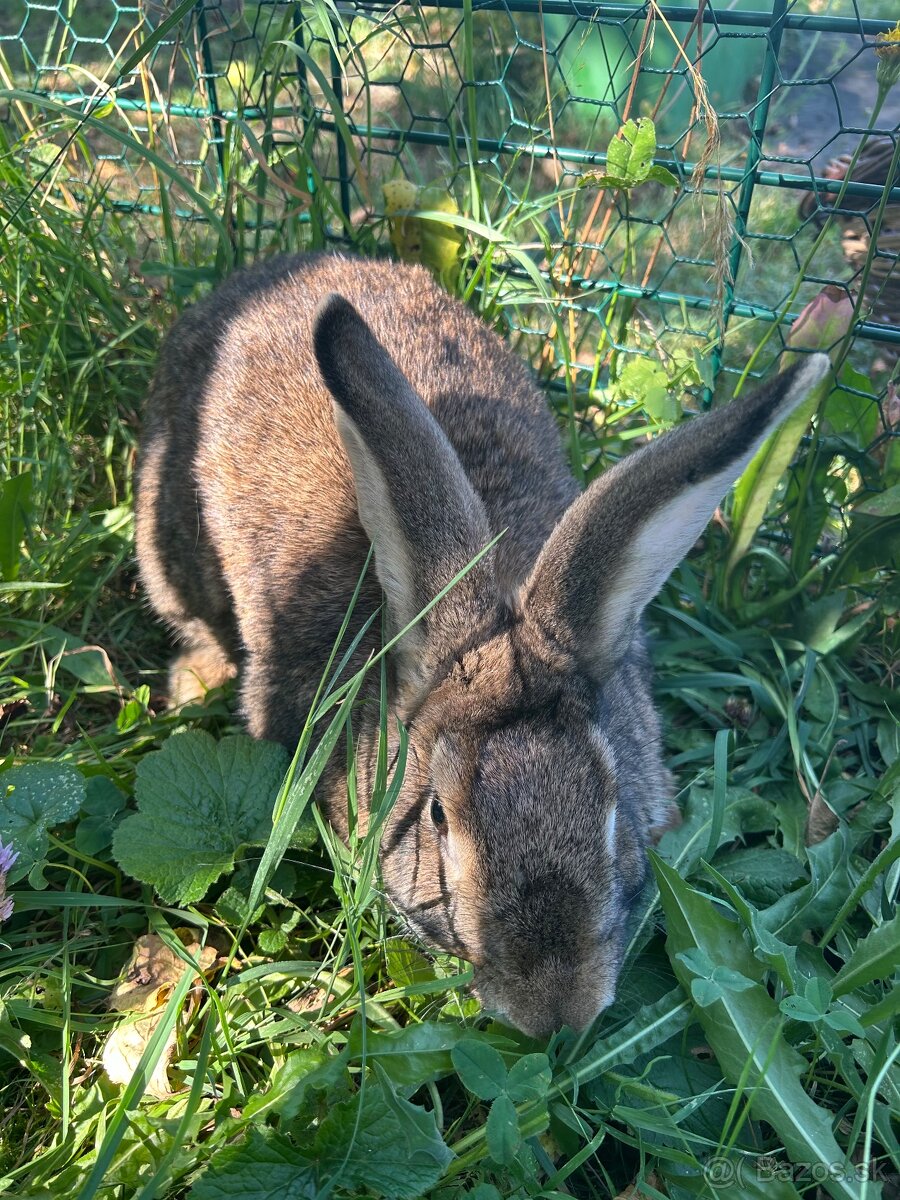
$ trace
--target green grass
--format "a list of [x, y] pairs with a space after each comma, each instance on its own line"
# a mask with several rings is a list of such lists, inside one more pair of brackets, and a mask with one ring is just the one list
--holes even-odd
[[[325, 726], [342, 746], [345, 713], [324, 693], [306, 757], [278, 788], [285, 762], [273, 761], [269, 790], [234, 809], [248, 831], [237, 856], [198, 819], [195, 846], [153, 862], [154, 830], [172, 813], [163, 770], [179, 754], [266, 754], [242, 736], [230, 694], [174, 717], [157, 700], [170, 647], [142, 601], [133, 562], [131, 497], [140, 408], [160, 337], [182, 304], [246, 257], [317, 244], [340, 223], [338, 191], [310, 141], [260, 146], [271, 172], [259, 172], [236, 139], [227, 144], [221, 180], [171, 161], [161, 129], [154, 140], [107, 116], [77, 132], [64, 173], [43, 170], [75, 126], [71, 116], [43, 104], [40, 132], [0, 145], [0, 299], [2, 315], [0, 506], [0, 836], [22, 850], [13, 914], [0, 933], [0, 1192], [21, 1197], [218, 1199], [227, 1196], [615, 1197], [635, 1181], [645, 1197], [889, 1197], [900, 1173], [897, 1016], [900, 963], [900, 743], [893, 686], [900, 662], [897, 518], [857, 507], [900, 483], [900, 454], [879, 423], [889, 410], [878, 382], [846, 368], [776, 487], [748, 554], [729, 572], [735, 510], [731, 500], [650, 612], [659, 696], [684, 824], [659, 843], [654, 884], [638, 912], [616, 1002], [592, 1031], [537, 1044], [485, 1017], [467, 991], [467, 965], [409, 943], [379, 891], [376, 830], [344, 847], [308, 803]], [[683, 390], [708, 384], [715, 314], [652, 327], [657, 310], [620, 294], [568, 319], [543, 267], [570, 263], [555, 234], [556, 207], [525, 160], [476, 168], [406, 152], [424, 182], [454, 176], [461, 213], [432, 218], [459, 229], [464, 253], [444, 269], [445, 283], [512, 337], [545, 378], [577, 472], [589, 479], [658, 427], [682, 419]], [[161, 212], [134, 219], [108, 212], [92, 139], [102, 133], [127, 149], [140, 179], [163, 181]], [[610, 222], [609, 266], [625, 283], [638, 283], [659, 232], [645, 225], [661, 194], [634, 188]], [[109, 1079], [111, 1055], [138, 1015], [113, 993], [137, 945], [168, 956], [139, 1002], [159, 1019], [136, 1037], [122, 1083]], [[740, 367], [760, 336], [760, 322], [733, 322], [724, 361]], [[672, 219], [671, 237], [687, 246], [700, 227], [694, 199], [686, 194]], [[347, 232], [364, 252], [387, 238], [387, 222], [357, 215]], [[177, 216], [196, 187], [219, 223], [208, 227]], [[834, 238], [815, 267], [823, 277], [840, 266]], [[314, 184], [303, 213], [291, 215], [293, 185]], [[776, 230], [786, 210], [760, 206], [759, 224]], [[382, 777], [372, 807], [383, 814], [392, 794]], [[849, 368], [871, 365], [870, 348], [854, 347]], [[594, 195], [577, 196], [576, 233]], [[200, 128], [184, 157], [201, 156]], [[202, 879], [188, 849], [206, 855]]]

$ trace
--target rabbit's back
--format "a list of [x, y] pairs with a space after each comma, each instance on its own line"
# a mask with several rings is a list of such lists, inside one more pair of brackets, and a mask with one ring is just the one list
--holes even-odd
[[[151, 602], [185, 638], [195, 640], [195, 620], [205, 622], [232, 653], [248, 651], [242, 692], [251, 731], [290, 742], [298, 728], [365, 562], [369, 544], [358, 519], [352, 474], [335, 428], [330, 395], [320, 378], [312, 346], [313, 317], [323, 297], [336, 291], [355, 306], [442, 426], [485, 507], [494, 534], [507, 529], [497, 549], [497, 573], [510, 592], [522, 582], [549, 533], [576, 493], [553, 419], [527, 370], [482, 321], [445, 293], [422, 267], [320, 254], [276, 258], [231, 276], [219, 289], [181, 317], [164, 343], [146, 409], [138, 501], [138, 552]], [[363, 589], [354, 624], [357, 628], [381, 600], [373, 571]], [[375, 630], [359, 649], [362, 656], [374, 643]], [[416, 478], [409, 487], [428, 488], [428, 479]]]

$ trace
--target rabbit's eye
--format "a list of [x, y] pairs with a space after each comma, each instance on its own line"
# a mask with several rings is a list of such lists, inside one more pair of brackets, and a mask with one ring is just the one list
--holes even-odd
[[437, 797], [433, 797], [431, 805], [431, 816], [435, 826], [441, 831], [446, 825], [446, 816], [443, 807]]

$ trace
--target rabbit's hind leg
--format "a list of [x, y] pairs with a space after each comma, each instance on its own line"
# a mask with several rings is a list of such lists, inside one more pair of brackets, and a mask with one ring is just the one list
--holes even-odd
[[240, 644], [231, 607], [231, 600], [217, 556], [208, 539], [201, 516], [192, 470], [179, 459], [179, 443], [172, 447], [168, 426], [162, 425], [146, 443], [138, 483], [136, 509], [136, 549], [140, 572], [150, 605], [184, 646], [170, 665], [168, 702], [171, 709], [205, 698], [206, 693], [236, 676]]
[[183, 651], [172, 660], [169, 670], [168, 702], [171, 709], [179, 708], [188, 703], [202, 701], [208, 692], [223, 685], [237, 675], [237, 667], [232, 656], [209, 626], [201, 620], [190, 621], [188, 629], [183, 627], [181, 632], [187, 643]]

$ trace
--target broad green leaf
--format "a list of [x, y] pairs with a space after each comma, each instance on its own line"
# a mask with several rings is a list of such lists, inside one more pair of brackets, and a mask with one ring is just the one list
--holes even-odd
[[848, 1033], [858, 1038], [865, 1038], [865, 1029], [856, 1015], [843, 1005], [839, 1003], [822, 1017], [826, 1025], [842, 1033]]
[[[658, 853], [666, 861], [677, 867], [682, 874], [690, 875], [707, 851], [715, 810], [713, 789], [694, 785], [690, 790], [682, 824], [664, 834], [658, 845]], [[716, 849], [749, 832], [765, 832], [775, 827], [775, 811], [773, 805], [747, 789], [729, 786], [726, 791], [722, 822], [718, 834]]]
[[114, 691], [118, 687], [129, 689], [129, 684], [101, 650], [57, 626], [26, 620], [5, 621], [6, 628], [40, 645], [48, 658], [59, 658], [59, 670], [66, 672], [91, 689], [101, 691]]
[[854, 506], [854, 512], [876, 517], [888, 517], [900, 514], [900, 484], [896, 484], [882, 492], [869, 496]]
[[[399, 1030], [388, 1032], [366, 1031], [366, 1062], [370, 1064], [377, 1061], [393, 1083], [399, 1086], [420, 1085], [452, 1072], [455, 1067], [450, 1054], [462, 1039], [471, 1040], [471, 1034], [464, 1027], [451, 1024], [425, 1022], [417, 1025], [409, 1025]], [[351, 1028], [347, 1046], [350, 1058], [362, 1061], [362, 1024], [357, 1018]]]
[[874, 1004], [862, 1014], [861, 1023], [866, 1028], [893, 1019], [900, 1011], [900, 986], [894, 985], [890, 990], [881, 1000]]
[[0, 580], [12, 581], [17, 578], [20, 565], [20, 544], [24, 537], [32, 484], [32, 477], [29, 470], [20, 474], [9, 477], [0, 484]]
[[284, 1062], [272, 1072], [268, 1089], [264, 1093], [251, 1095], [244, 1107], [243, 1114], [246, 1118], [258, 1118], [274, 1111], [285, 1123], [297, 1116], [310, 1089], [328, 1089], [339, 1083], [346, 1072], [348, 1055], [344, 1053], [338, 1054], [329, 1054], [319, 1049], [300, 1048], [291, 1052]]
[[752, 903], [768, 906], [778, 900], [781, 896], [807, 881], [807, 875], [801, 862], [787, 851], [777, 847], [754, 846], [728, 852], [715, 865], [721, 876], [740, 889], [743, 896]]
[[162, 750], [147, 755], [138, 763], [135, 793], [139, 812], [125, 819], [113, 835], [113, 854], [124, 871], [153, 887], [166, 902], [184, 904], [199, 901], [219, 876], [233, 868], [236, 856], [243, 847], [265, 845], [272, 829], [272, 808], [289, 760], [283, 747], [241, 735], [228, 736], [217, 743], [208, 733], [194, 730], [169, 738]]
[[482, 1100], [492, 1100], [507, 1089], [507, 1071], [501, 1055], [494, 1047], [471, 1037], [467, 1037], [454, 1046], [451, 1053], [452, 1063], [467, 1090]]
[[663, 1178], [670, 1180], [674, 1189], [673, 1194], [692, 1194], [707, 1200], [800, 1200], [800, 1193], [791, 1181], [791, 1166], [779, 1160], [734, 1155], [728, 1156], [719, 1154], [705, 1162], [703, 1174], [691, 1175], [680, 1172], [667, 1174], [665, 1162], [655, 1168], [663, 1173]]
[[512, 1101], [516, 1103], [539, 1099], [548, 1093], [552, 1075], [549, 1059], [545, 1053], [532, 1053], [519, 1058], [510, 1069], [507, 1081], [506, 1091]]
[[267, 1136], [252, 1128], [246, 1141], [226, 1148], [214, 1155], [208, 1168], [191, 1189], [188, 1200], [271, 1200], [276, 1196], [281, 1200], [313, 1200], [317, 1193], [316, 1177], [312, 1164], [285, 1138], [271, 1133]]
[[387, 968], [391, 978], [399, 987], [407, 988], [414, 993], [416, 984], [431, 983], [437, 978], [433, 964], [422, 952], [409, 942], [400, 939], [389, 944], [385, 952]]
[[[808, 1064], [785, 1040], [780, 1029], [781, 1018], [774, 1000], [760, 983], [744, 991], [727, 991], [709, 1007], [697, 1009], [697, 1016], [728, 1083], [744, 1085], [754, 1116], [771, 1124], [794, 1161], [835, 1164], [845, 1160], [831, 1130], [831, 1115], [817, 1106], [804, 1089], [801, 1078]], [[743, 940], [738, 925], [721, 914], [710, 900], [696, 892], [656, 855], [652, 856], [668, 928], [667, 949], [677, 978], [684, 988], [690, 988], [692, 973], [679, 955], [699, 946], [715, 962], [725, 964], [750, 979], [756, 971], [753, 957]], [[856, 1195], [855, 1189], [839, 1177], [825, 1183], [831, 1195], [846, 1200]]]
[[93, 856], [110, 846], [115, 829], [121, 818], [121, 813], [126, 803], [126, 797], [107, 776], [98, 775], [87, 779], [85, 796], [82, 806], [82, 816], [75, 828], [75, 846], [83, 853]]
[[740, 891], [716, 869], [706, 863], [705, 870], [722, 888], [732, 903], [749, 936], [751, 949], [757, 960], [775, 970], [785, 987], [794, 988], [798, 985], [799, 975], [796, 960], [797, 951], [795, 946], [788, 945], [762, 926], [759, 912], [745, 900]]
[[885, 922], [859, 941], [833, 981], [833, 989], [836, 996], [843, 995], [877, 979], [890, 980], [900, 968], [900, 914]]
[[694, 977], [691, 982], [691, 994], [696, 1003], [702, 1007], [706, 1007], [721, 997], [725, 991], [743, 991], [753, 986], [753, 982], [728, 966], [714, 963], [702, 948], [696, 947], [677, 955]]
[[583, 1057], [570, 1066], [553, 1090], [554, 1094], [564, 1090], [567, 1084], [580, 1085], [654, 1050], [684, 1029], [692, 1019], [692, 1007], [681, 987], [677, 987], [655, 1002], [640, 1009], [631, 1021], [608, 1037], [598, 1040]]
[[647, 174], [646, 179], [663, 185], [677, 188], [680, 182], [677, 176], [666, 168], [660, 165], [652, 165]]
[[632, 186], [644, 181], [647, 177], [656, 151], [656, 136], [654, 124], [649, 118], [641, 118], [636, 121], [630, 119], [624, 123], [609, 144], [607, 155], [607, 166], [609, 174], [628, 181], [626, 186]]
[[798, 942], [805, 931], [825, 927], [839, 909], [853, 886], [848, 868], [850, 847], [846, 829], [842, 826], [822, 842], [807, 848], [811, 879], [809, 883], [790, 893], [760, 914], [761, 925], [781, 939]]
[[626, 189], [632, 186], [634, 182], [625, 176], [620, 176], [607, 173], [600, 174], [589, 174], [582, 177], [577, 184], [579, 189], [594, 188], [601, 190], [612, 189]]
[[[839, 386], [829, 395], [823, 410], [823, 420], [828, 431], [848, 441], [858, 450], [865, 450], [876, 436], [879, 417], [879, 410], [870, 379], [845, 363], [840, 371]], [[811, 348], [820, 349], [822, 342]]]
[[779, 1005], [780, 1011], [792, 1019], [804, 1022], [815, 1023], [821, 1020], [823, 1016], [823, 1012], [805, 997], [793, 995], [784, 998]]
[[792, 462], [804, 432], [831, 384], [825, 379], [764, 443], [735, 486], [732, 513], [732, 544], [727, 567], [729, 573], [748, 550], [755, 534], [764, 517], [769, 503], [780, 480]]
[[434, 1114], [388, 1091], [383, 1083], [373, 1083], [370, 1079], [362, 1092], [332, 1108], [319, 1127], [313, 1147], [322, 1180], [338, 1181], [342, 1190], [351, 1192], [355, 1188], [394, 1200], [415, 1200], [440, 1180], [453, 1155], [438, 1132]]
[[491, 1106], [486, 1125], [486, 1135], [488, 1150], [494, 1161], [502, 1165], [508, 1165], [514, 1161], [521, 1145], [521, 1134], [516, 1110], [511, 1100], [505, 1093], [496, 1098]]
[[599, 174], [586, 174], [578, 183], [578, 188], [610, 188], [629, 189], [649, 181], [672, 187], [679, 186], [679, 179], [663, 166], [653, 164], [657, 146], [655, 126], [650, 118], [642, 117], [637, 120], [629, 119], [621, 127], [609, 144], [607, 152], [606, 172]]
[[46, 886], [42, 873], [46, 861], [49, 844], [48, 831], [76, 816], [85, 796], [85, 779], [78, 770], [66, 763], [36, 762], [12, 768], [0, 774], [0, 841], [11, 844], [19, 855], [9, 874], [9, 882], [15, 882], [31, 872], [31, 886], [39, 888]]

